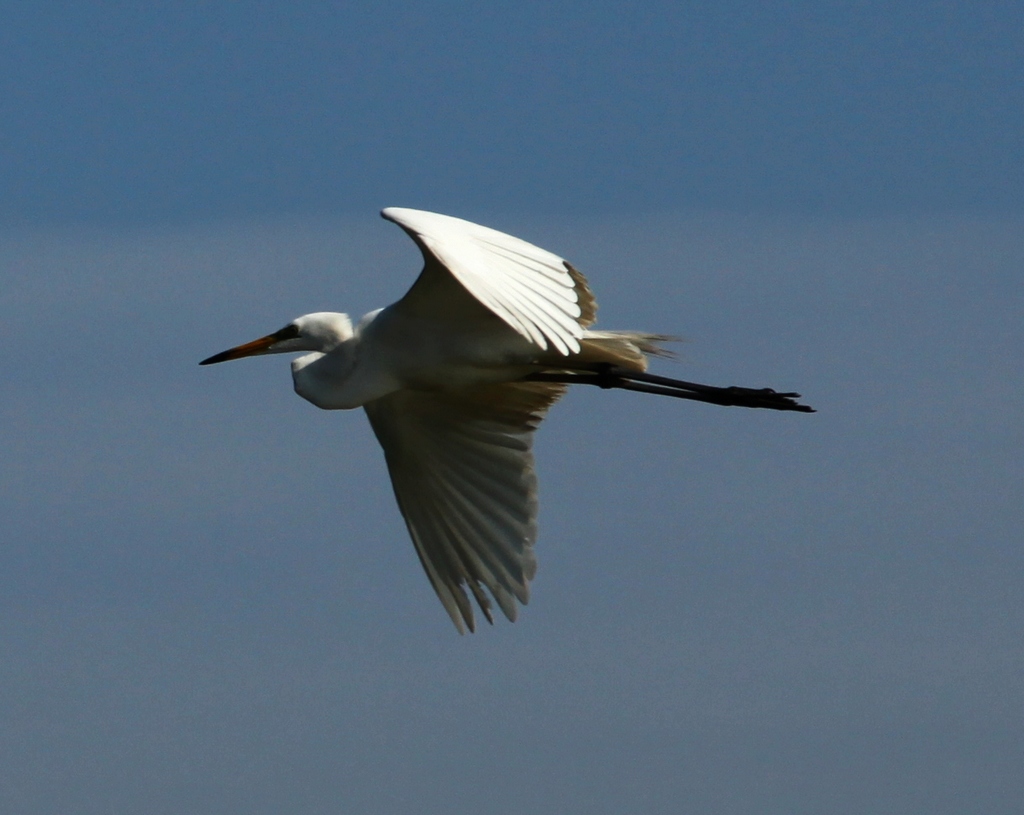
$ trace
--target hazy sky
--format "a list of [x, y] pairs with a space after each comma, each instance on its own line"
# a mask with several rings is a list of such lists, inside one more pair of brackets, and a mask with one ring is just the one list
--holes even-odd
[[[241, 4], [0, 4], [0, 334], [7, 349], [0, 391], [0, 811], [7, 813], [680, 813], [1014, 813], [1024, 800], [1024, 554], [1022, 550], [1024, 279], [1024, 10], [1015, 3], [517, 4], [515, 8], [457, 4]], [[284, 357], [199, 369], [198, 360], [318, 309], [364, 312], [400, 297], [420, 268], [416, 247], [375, 212], [386, 205], [423, 207], [482, 221], [563, 254], [586, 272], [601, 303], [601, 325], [682, 334], [681, 361], [657, 370], [697, 381], [802, 390], [815, 416], [721, 408], [591, 389], [569, 395], [539, 430], [541, 494], [540, 569], [521, 619], [459, 638], [422, 573], [391, 495], [383, 460], [362, 413], [321, 412], [294, 396]]]

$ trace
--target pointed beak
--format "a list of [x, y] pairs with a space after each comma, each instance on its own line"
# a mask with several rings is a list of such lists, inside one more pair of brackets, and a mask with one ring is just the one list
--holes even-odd
[[276, 334], [271, 334], [248, 343], [240, 345], [217, 354], [201, 361], [199, 365], [208, 365], [255, 355], [267, 353], [273, 345], [282, 339]]

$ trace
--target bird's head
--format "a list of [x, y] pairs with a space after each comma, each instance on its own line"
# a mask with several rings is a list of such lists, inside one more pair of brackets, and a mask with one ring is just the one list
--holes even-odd
[[351, 321], [345, 313], [321, 312], [301, 316], [276, 332], [214, 355], [200, 362], [202, 366], [257, 355], [296, 352], [328, 352], [352, 338], [354, 334]]

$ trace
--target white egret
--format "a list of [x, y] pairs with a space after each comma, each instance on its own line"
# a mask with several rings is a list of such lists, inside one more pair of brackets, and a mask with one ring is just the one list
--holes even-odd
[[670, 338], [641, 332], [591, 330], [597, 305], [584, 277], [564, 259], [518, 238], [453, 217], [405, 208], [387, 208], [381, 214], [404, 229], [421, 249], [426, 264], [410, 291], [395, 304], [365, 315], [355, 327], [345, 313], [315, 313], [299, 317], [277, 332], [205, 359], [203, 365], [261, 354], [307, 352], [291, 362], [295, 391], [322, 409], [364, 408], [385, 455], [397, 501], [426, 574], [459, 632], [475, 629], [469, 589], [487, 620], [493, 622], [488, 592], [509, 620], [516, 620], [518, 603], [526, 604], [536, 565], [533, 549], [537, 534], [537, 486], [531, 450], [534, 430], [569, 383], [645, 391], [712, 403], [810, 412], [811, 408], [794, 402], [798, 394], [740, 388], [718, 388], [645, 374], [648, 355], [664, 354], [658, 343]]

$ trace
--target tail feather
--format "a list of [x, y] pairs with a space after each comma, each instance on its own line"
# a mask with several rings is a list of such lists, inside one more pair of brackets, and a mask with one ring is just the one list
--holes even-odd
[[679, 341], [674, 336], [630, 331], [599, 331], [587, 330], [581, 340], [581, 350], [574, 360], [586, 364], [598, 364], [605, 363], [635, 371], [645, 371], [648, 365], [647, 356], [653, 356], [670, 358], [676, 356], [660, 343]]

